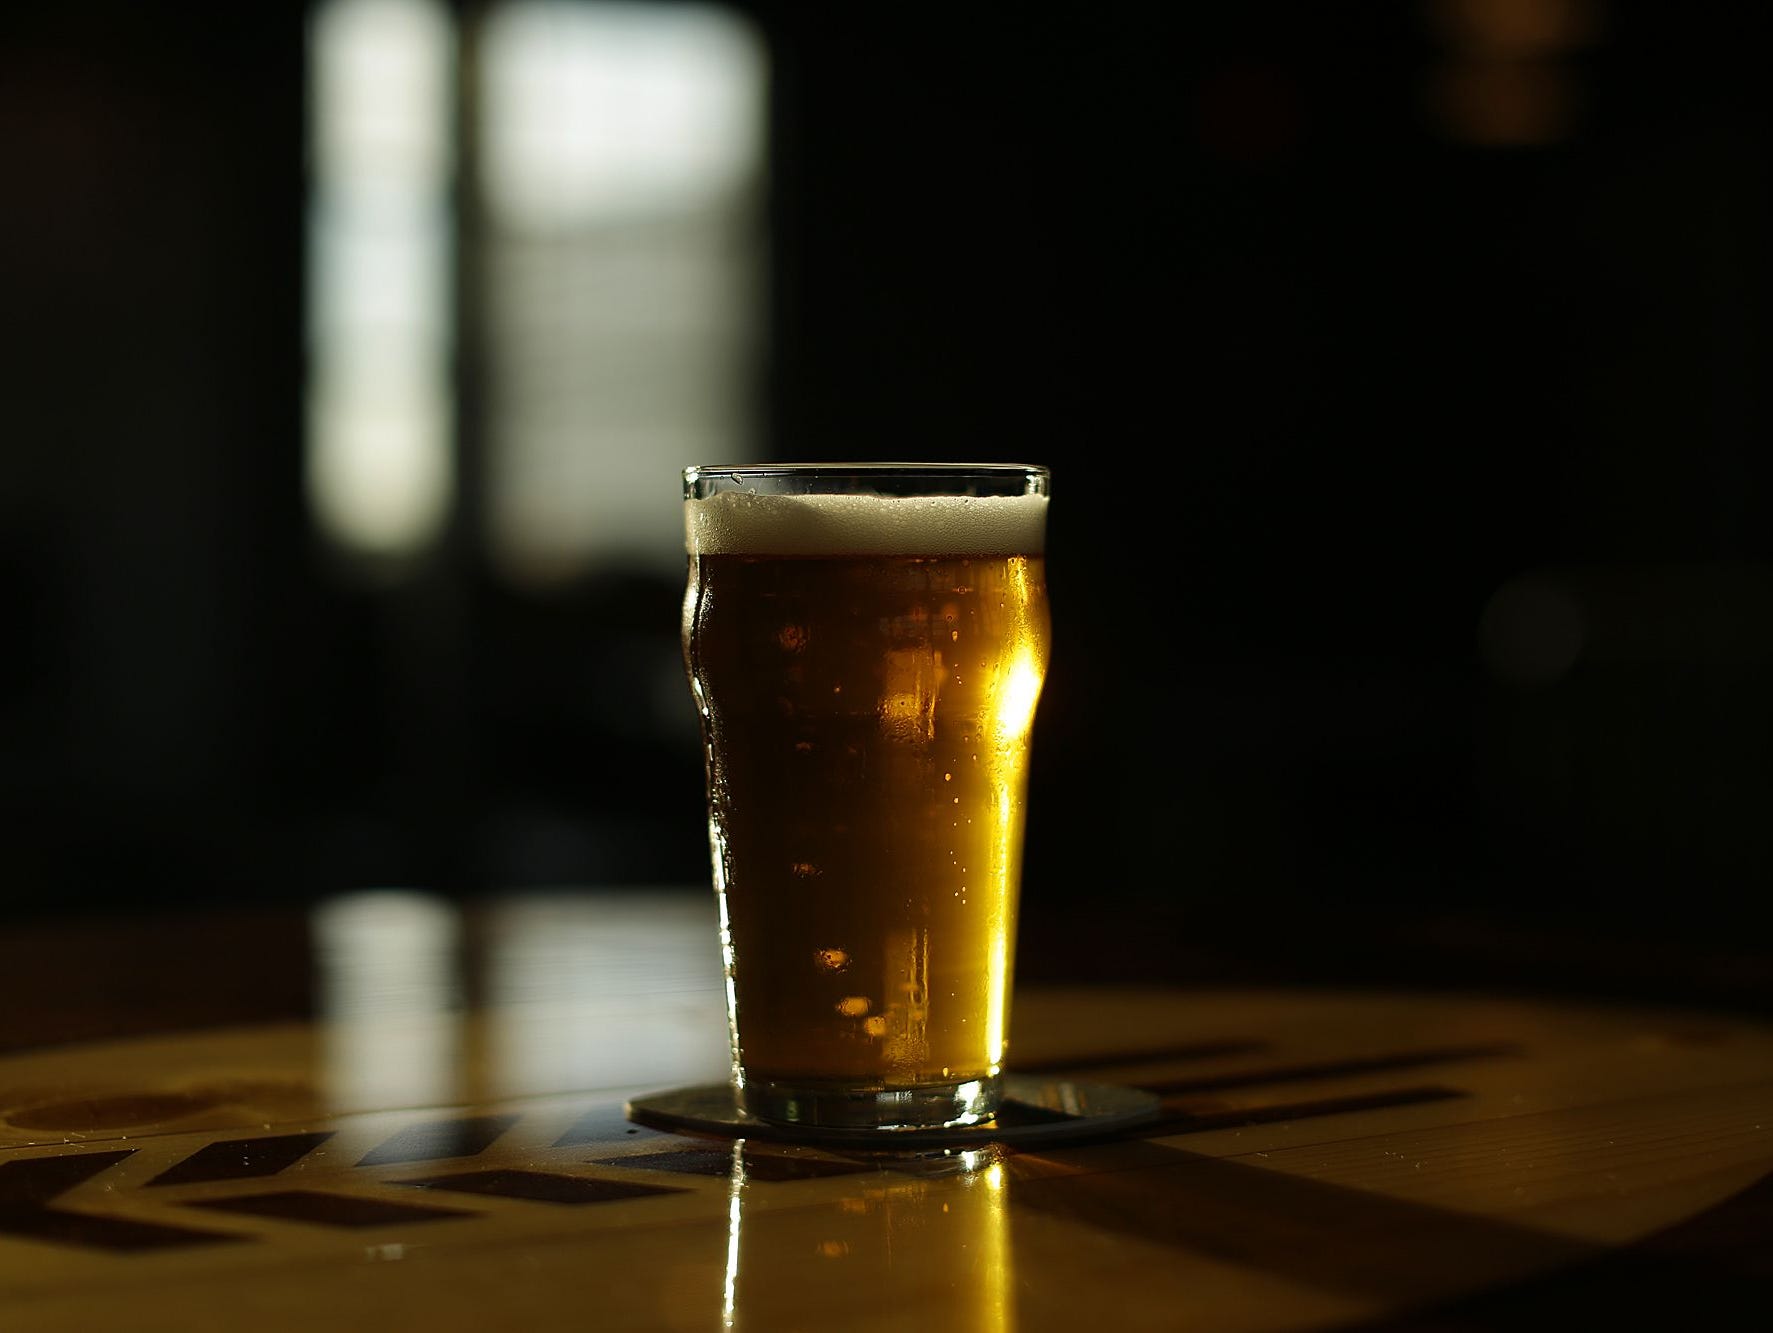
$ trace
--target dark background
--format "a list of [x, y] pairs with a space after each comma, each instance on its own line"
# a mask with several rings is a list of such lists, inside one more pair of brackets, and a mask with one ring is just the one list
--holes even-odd
[[[1055, 469], [1050, 549], [1058, 651], [1039, 719], [1023, 934], [1024, 976], [1499, 984], [1768, 1008], [1773, 837], [1773, 525], [1767, 435], [1767, 106], [1750, 6], [1479, 1], [1440, 5], [745, 6], [770, 45], [770, 364], [762, 389], [774, 455], [1034, 459]], [[404, 884], [469, 897], [526, 885], [707, 883], [700, 762], [690, 709], [636, 710], [677, 666], [678, 583], [609, 572], [543, 597], [503, 586], [471, 541], [473, 494], [436, 559], [396, 589], [342, 580], [319, 551], [302, 498], [303, 6], [26, 8], [0, 31], [0, 909], [11, 919], [298, 904], [344, 888]]]

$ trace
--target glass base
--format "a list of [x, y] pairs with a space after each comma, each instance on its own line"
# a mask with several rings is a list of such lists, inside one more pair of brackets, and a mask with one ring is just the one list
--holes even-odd
[[747, 1079], [738, 1093], [739, 1109], [752, 1116], [775, 1124], [844, 1129], [917, 1130], [974, 1125], [993, 1117], [1003, 1102], [1003, 1080], [1000, 1074], [966, 1081], [903, 1087], [859, 1088], [852, 1084], [807, 1082], [790, 1083], [765, 1079]]
[[1002, 1077], [1003, 1103], [993, 1116], [978, 1123], [930, 1128], [894, 1128], [823, 1126], [766, 1121], [742, 1110], [731, 1079], [656, 1092], [627, 1102], [627, 1115], [634, 1123], [670, 1133], [760, 1140], [792, 1145], [816, 1145], [839, 1151], [927, 1153], [982, 1149], [995, 1145], [1041, 1148], [1091, 1141], [1107, 1141], [1159, 1123], [1163, 1104], [1155, 1094], [1131, 1087], [1005, 1073]]

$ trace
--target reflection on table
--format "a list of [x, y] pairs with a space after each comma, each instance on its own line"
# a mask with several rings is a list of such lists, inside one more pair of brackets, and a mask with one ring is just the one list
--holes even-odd
[[561, 890], [468, 907], [414, 892], [355, 893], [320, 904], [304, 922], [317, 998], [315, 1017], [46, 1044], [0, 1056], [0, 1315], [12, 1329], [311, 1327], [726, 1329], [1049, 1329], [1112, 1320], [1118, 1328], [1295, 1329], [1513, 1326], [1536, 1316], [1600, 1318], [1729, 1299], [1764, 1302], [1765, 1182], [1773, 1157], [1773, 1032], [1745, 1018], [1515, 997], [1272, 989], [1029, 987], [1017, 996], [1011, 1066], [1029, 1076], [1080, 1077], [1150, 1089], [1164, 1102], [1159, 1122], [1066, 1147], [882, 1154], [658, 1131], [628, 1120], [625, 1099], [657, 1088], [721, 1078], [727, 1060], [713, 903], [698, 893]]

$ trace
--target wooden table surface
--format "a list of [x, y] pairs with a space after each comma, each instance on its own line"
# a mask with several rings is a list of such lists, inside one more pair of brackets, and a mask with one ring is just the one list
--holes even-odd
[[[586, 891], [510, 897], [475, 915], [416, 892], [346, 894], [284, 924], [221, 928], [164, 951], [151, 982], [94, 972], [72, 985], [46, 950], [14, 944], [0, 1047], [0, 1329], [903, 1329], [1412, 1330], [1582, 1325], [1759, 1327], [1773, 1306], [1773, 1030], [1752, 1017], [1518, 996], [1287, 988], [1025, 987], [1015, 1000], [1013, 1068], [1144, 1087], [1164, 1098], [1159, 1123], [1072, 1147], [875, 1155], [655, 1132], [624, 1117], [628, 1096], [721, 1077], [724, 1036], [710, 899], [700, 894]], [[230, 948], [222, 1009], [180, 1000], [197, 955]], [[266, 940], [299, 930], [313, 1012], [279, 1013], [296, 979]], [[30, 986], [47, 987], [64, 979], [34, 1025]]]

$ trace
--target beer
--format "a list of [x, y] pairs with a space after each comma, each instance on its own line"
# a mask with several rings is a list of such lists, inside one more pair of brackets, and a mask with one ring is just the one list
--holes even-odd
[[704, 733], [715, 885], [721, 908], [735, 1065], [748, 1109], [811, 1120], [882, 1101], [915, 1118], [917, 1105], [964, 1108], [949, 1121], [988, 1114], [998, 1091], [1007, 1043], [1032, 720], [1048, 661], [1050, 624], [1044, 577], [1045, 495], [984, 496], [778, 495], [727, 492], [688, 502], [689, 576], [684, 608], [685, 658]]

